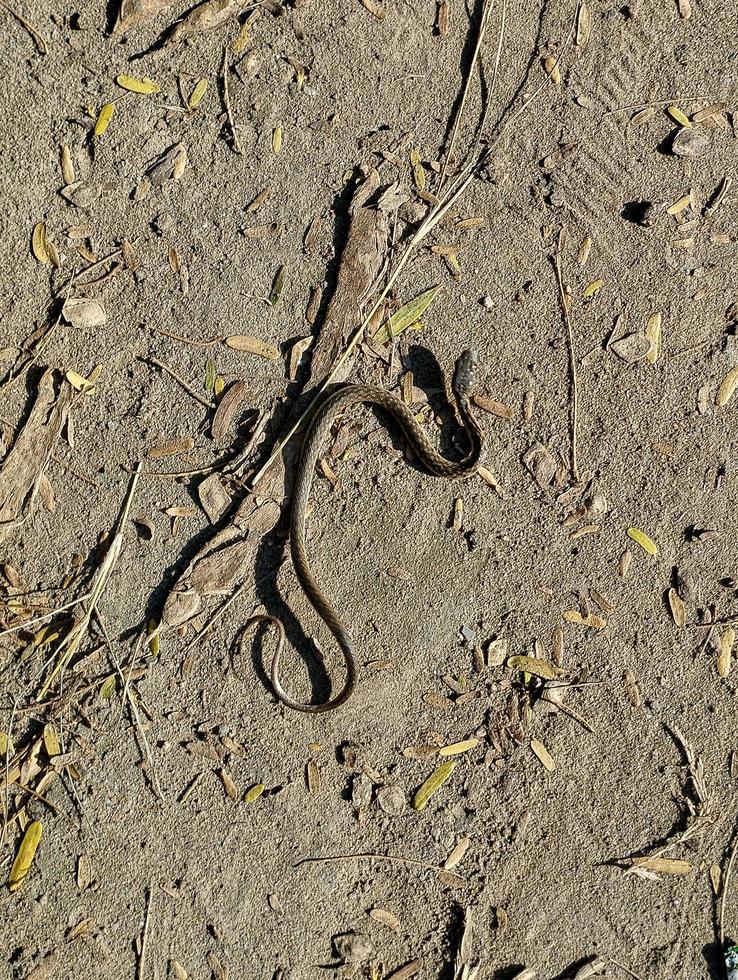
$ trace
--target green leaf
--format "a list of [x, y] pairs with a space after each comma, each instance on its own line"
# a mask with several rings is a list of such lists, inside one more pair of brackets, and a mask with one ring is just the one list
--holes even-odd
[[413, 329], [435, 298], [441, 287], [437, 285], [428, 289], [403, 306], [378, 330], [373, 339], [378, 343], [384, 343], [408, 329]]
[[205, 368], [204, 387], [205, 391], [213, 391], [217, 373], [216, 366], [214, 360], [210, 357], [208, 357]]
[[282, 264], [277, 271], [274, 280], [271, 292], [269, 296], [269, 302], [271, 306], [276, 306], [282, 293], [284, 285], [286, 271], [286, 267]]
[[104, 681], [100, 689], [100, 697], [107, 699], [112, 697], [116, 689], [117, 680], [115, 675], [111, 674]]

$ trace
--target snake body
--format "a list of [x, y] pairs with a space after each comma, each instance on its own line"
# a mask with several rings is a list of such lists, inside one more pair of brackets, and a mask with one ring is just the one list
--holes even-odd
[[470, 393], [474, 383], [477, 361], [475, 353], [467, 350], [462, 353], [456, 363], [451, 388], [459, 415], [469, 438], [470, 449], [459, 461], [449, 461], [435, 449], [417, 422], [408, 406], [391, 393], [379, 387], [360, 384], [347, 385], [328, 397], [315, 414], [304, 441], [292, 501], [290, 539], [292, 561], [299, 581], [309, 601], [335, 637], [344, 657], [346, 674], [342, 688], [329, 700], [316, 704], [296, 701], [284, 691], [279, 676], [279, 663], [284, 641], [284, 630], [280, 621], [268, 616], [255, 617], [276, 625], [280, 633], [277, 649], [271, 665], [271, 681], [276, 695], [286, 706], [298, 711], [317, 714], [335, 709], [346, 701], [356, 688], [357, 664], [353, 641], [338, 611], [317, 582], [307, 555], [305, 521], [316, 463], [322, 446], [336, 417], [350, 407], [362, 403], [380, 407], [399, 422], [418, 460], [429, 473], [448, 479], [464, 477], [475, 472], [483, 451], [483, 435], [471, 409]]

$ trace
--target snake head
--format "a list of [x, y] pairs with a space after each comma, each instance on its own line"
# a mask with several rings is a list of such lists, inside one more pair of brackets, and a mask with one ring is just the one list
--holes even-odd
[[478, 358], [475, 351], [467, 349], [462, 352], [456, 362], [455, 369], [452, 381], [452, 388], [455, 393], [459, 395], [467, 395], [474, 386], [476, 371], [478, 364]]

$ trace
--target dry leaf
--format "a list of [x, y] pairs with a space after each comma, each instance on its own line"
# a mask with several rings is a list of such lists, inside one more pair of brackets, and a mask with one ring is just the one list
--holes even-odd
[[530, 742], [530, 748], [548, 772], [554, 772], [556, 768], [555, 762], [542, 742], [536, 739], [532, 739]]
[[227, 433], [234, 415], [245, 397], [246, 391], [246, 381], [237, 379], [224, 393], [214, 414], [211, 429], [212, 438], [218, 443], [224, 438]]
[[171, 5], [174, 0], [121, 0], [120, 8], [114, 31], [125, 31], [132, 27], [136, 27], [151, 19]]
[[401, 925], [400, 921], [396, 916], [389, 912], [380, 908], [375, 908], [370, 910], [369, 914], [375, 921], [379, 922], [398, 934], [401, 932]]
[[275, 346], [257, 338], [246, 335], [235, 335], [225, 338], [225, 344], [230, 348], [239, 352], [254, 354], [275, 361], [279, 359], [279, 351]]
[[186, 146], [182, 143], [177, 143], [160, 156], [146, 172], [152, 185], [157, 186], [162, 184], [168, 179], [179, 180], [186, 168], [188, 156]]
[[655, 364], [658, 358], [660, 351], [662, 331], [662, 316], [660, 312], [654, 312], [648, 318], [645, 335], [649, 342], [650, 347], [646, 355], [646, 359], [649, 364]]
[[672, 587], [668, 592], [668, 601], [674, 622], [677, 627], [684, 627], [686, 619], [685, 614], [685, 605], [683, 600], [679, 595], [676, 589]]
[[567, 610], [562, 613], [564, 621], [570, 623], [598, 629], [602, 629], [606, 627], [607, 621], [600, 617], [592, 613], [585, 616], [578, 610]]
[[727, 678], [730, 672], [732, 663], [732, 653], [736, 635], [735, 631], [732, 627], [728, 627], [722, 634], [719, 641], [719, 647], [717, 661], [717, 669], [718, 675], [722, 678]]
[[186, 437], [176, 437], [161, 443], [151, 446], [147, 451], [148, 458], [153, 459], [162, 458], [190, 451], [194, 446], [194, 440], [188, 436]]
[[646, 358], [652, 350], [652, 344], [650, 339], [642, 332], [637, 331], [626, 335], [613, 342], [609, 345], [609, 349], [621, 359], [627, 363], [635, 363]]
[[591, 34], [592, 21], [590, 9], [585, 2], [580, 5], [577, 21], [575, 40], [576, 47], [584, 47], [587, 43]]
[[64, 302], [62, 313], [65, 320], [73, 326], [82, 329], [94, 329], [103, 326], [107, 321], [106, 311], [103, 305], [99, 300], [93, 298], [71, 297]]
[[446, 871], [450, 871], [459, 864], [464, 857], [469, 848], [471, 843], [471, 839], [467, 837], [462, 837], [455, 846], [444, 863], [443, 868]]
[[176, 23], [166, 38], [166, 43], [180, 42], [199, 32], [204, 32], [216, 29], [231, 19], [243, 5], [242, 0], [205, 0], [189, 12], [186, 16]]
[[231, 498], [222, 483], [219, 474], [213, 473], [202, 482], [197, 489], [199, 500], [202, 507], [211, 523], [216, 524], [231, 505]]
[[361, 4], [367, 10], [375, 17], [379, 20], [384, 20], [386, 16], [386, 11], [384, 6], [374, 0], [360, 0]]
[[726, 375], [720, 385], [716, 397], [715, 403], [717, 407], [724, 407], [730, 401], [738, 387], [738, 366], [731, 369]]
[[693, 870], [693, 866], [689, 862], [682, 860], [657, 857], [637, 857], [632, 860], [632, 867], [641, 869], [653, 872], [657, 874], [666, 874], [681, 875], [688, 874]]
[[708, 133], [703, 129], [681, 129], [673, 139], [671, 148], [673, 153], [678, 156], [686, 158], [700, 157], [706, 154], [710, 148], [711, 142]]

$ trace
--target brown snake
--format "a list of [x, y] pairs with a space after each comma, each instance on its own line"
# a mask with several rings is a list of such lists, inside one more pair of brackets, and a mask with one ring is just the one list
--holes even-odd
[[246, 626], [260, 620], [273, 625], [279, 630], [278, 644], [271, 666], [271, 681], [275, 694], [286, 706], [298, 711], [317, 714], [335, 709], [349, 698], [356, 686], [357, 666], [353, 643], [339, 613], [319, 585], [311, 569], [306, 550], [305, 518], [316, 464], [321, 448], [337, 415], [355, 404], [366, 403], [381, 407], [399, 422], [418, 460], [430, 474], [453, 480], [475, 473], [483, 452], [483, 434], [472, 412], [469, 397], [473, 386], [477, 360], [474, 352], [465, 350], [457, 360], [451, 387], [459, 414], [470, 441], [470, 449], [460, 461], [449, 461], [434, 448], [407, 406], [391, 393], [379, 387], [359, 384], [345, 386], [327, 398], [315, 414], [304, 441], [292, 500], [290, 540], [293, 565], [299, 581], [306, 595], [335, 638], [342, 652], [346, 668], [346, 678], [340, 691], [326, 702], [316, 704], [297, 702], [282, 688], [278, 668], [285, 637], [283, 624], [276, 618], [263, 615], [252, 617]]

